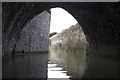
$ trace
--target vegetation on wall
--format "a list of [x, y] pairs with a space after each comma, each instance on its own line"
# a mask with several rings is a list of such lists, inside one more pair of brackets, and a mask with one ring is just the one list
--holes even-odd
[[59, 33], [55, 36], [50, 38], [51, 42], [51, 44], [50, 48], [53, 49], [57, 50], [61, 50], [69, 52], [73, 52], [77, 53], [81, 52], [81, 53], [85, 54], [88, 47], [88, 43], [87, 42], [84, 34], [79, 24], [78, 23], [66, 29]]
[[51, 10], [49, 9], [50, 10], [45, 10], [50, 14], [51, 14]]
[[55, 35], [56, 33], [57, 35], [57, 32], [54, 32], [50, 33], [49, 37], [51, 37]]

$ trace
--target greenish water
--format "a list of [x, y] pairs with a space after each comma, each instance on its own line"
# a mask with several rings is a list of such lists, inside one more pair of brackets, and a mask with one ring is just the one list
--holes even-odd
[[101, 57], [90, 56], [86, 56], [86, 55], [81, 53], [81, 52], [74, 53], [70, 52], [65, 52], [61, 50], [51, 50], [49, 54], [49, 62], [53, 63], [51, 64], [56, 64], [60, 67], [62, 67], [64, 71], [68, 71], [65, 73], [72, 78], [119, 78], [120, 74], [120, 62], [119, 60], [109, 59]]
[[35, 53], [19, 54], [8, 56], [3, 57], [2, 62], [2, 77], [5, 78], [47, 78], [51, 79], [52, 78], [63, 78], [67, 80], [69, 80], [69, 78], [119, 78], [120, 74], [120, 61], [118, 60], [110, 59], [99, 57], [91, 56], [87, 56], [84, 54], [83, 54], [80, 52], [75, 53], [71, 52], [65, 52], [61, 50], [56, 50], [58, 51], [52, 50], [48, 53]]
[[23, 54], [21, 53], [19, 54], [8, 56], [3, 57], [2, 64], [2, 78], [45, 78], [47, 77], [47, 73], [48, 57], [48, 53], [41, 53], [37, 52], [39, 53], [31, 53], [27, 54], [29, 53]]

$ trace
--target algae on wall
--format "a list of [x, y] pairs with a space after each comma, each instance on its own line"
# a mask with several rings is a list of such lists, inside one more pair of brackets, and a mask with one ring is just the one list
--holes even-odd
[[50, 38], [50, 48], [56, 49], [60, 49], [64, 50], [77, 52], [78, 51], [83, 51], [84, 54], [86, 52], [84, 52], [87, 48], [87, 42], [84, 34], [79, 24], [77, 22], [77, 24], [70, 27], [71, 28], [66, 29], [59, 33]]

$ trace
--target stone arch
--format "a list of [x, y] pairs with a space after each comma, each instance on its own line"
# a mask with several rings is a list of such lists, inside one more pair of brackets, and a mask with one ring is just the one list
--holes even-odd
[[119, 51], [120, 45], [119, 47], [120, 41], [120, 33], [119, 35], [120, 30], [119, 25], [120, 27], [120, 20], [119, 11], [120, 13], [119, 7], [120, 7], [119, 3], [66, 3], [62, 2], [50, 3], [45, 3], [25, 2], [21, 3], [17, 2], [16, 3], [12, 2], [14, 3], [2, 3], [3, 10], [2, 14], [3, 14], [2, 20], [3, 26], [2, 24], [3, 32], [3, 54], [6, 54], [12, 51], [12, 49], [16, 41], [18, 35], [22, 27], [23, 27], [36, 15], [40, 13], [45, 10], [47, 10], [54, 7], [61, 7], [70, 13], [78, 22], [81, 26], [86, 36], [89, 43], [89, 51], [91, 55], [107, 56], [112, 57], [120, 57], [120, 53], [119, 55], [120, 49]]

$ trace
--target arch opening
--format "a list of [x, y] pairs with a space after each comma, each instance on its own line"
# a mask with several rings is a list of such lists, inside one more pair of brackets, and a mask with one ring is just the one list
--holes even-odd
[[[57, 8], [52, 8], [48, 10], [44, 11], [36, 16], [23, 28], [22, 29], [19, 36], [19, 40], [16, 43], [14, 48], [14, 52], [11, 53], [23, 53], [23, 49], [24, 51], [24, 53], [35, 52], [48, 52], [49, 50], [49, 44], [51, 45], [50, 47], [65, 49], [67, 50], [65, 51], [75, 51], [75, 52], [84, 48], [85, 50], [87, 47], [87, 42], [84, 34], [81, 27], [75, 18], [64, 9], [59, 7], [55, 7]], [[52, 32], [54, 33], [58, 33], [55, 35], [57, 35], [56, 37], [52, 36], [49, 40], [49, 37]]]
[[[56, 11], [62, 10], [61, 14], [62, 13], [64, 13], [63, 16], [59, 16], [62, 14], [56, 16], [58, 20], [59, 19], [64, 20], [62, 23], [62, 21], [58, 21], [60, 23], [60, 24], [55, 25], [55, 29], [56, 28], [60, 31], [55, 30], [57, 34], [49, 38], [49, 36], [50, 32], [54, 32], [54, 30], [52, 31], [50, 31], [50, 28], [52, 28], [53, 24], [51, 26], [50, 19], [51, 17], [52, 19], [52, 15], [55, 16], [52, 12], [51, 10], [46, 10], [34, 17], [27, 25], [22, 28], [19, 36], [19, 40], [16, 43], [14, 49], [13, 55], [19, 55], [23, 54], [24, 55], [25, 53], [28, 54], [32, 52], [32, 53], [36, 52], [40, 52], [41, 53], [50, 51], [51, 53], [51, 49], [62, 50], [68, 53], [77, 54], [75, 53], [85, 54], [86, 52], [86, 46], [87, 42], [84, 34], [82, 30], [82, 29], [79, 24], [68, 12], [61, 8], [56, 7], [58, 8], [51, 8], [54, 9], [59, 9]], [[83, 64], [82, 68], [84, 68], [84, 69], [82, 72], [81, 69], [79, 69], [82, 73], [82, 75], [80, 74], [81, 76], [78, 77], [80, 77], [82, 76], [85, 70], [86, 67]], [[66, 63], [70, 63], [66, 61], [70, 61], [69, 57], [65, 59], [69, 59], [69, 60], [65, 61]], [[86, 62], [85, 61], [85, 58], [82, 58], [83, 62], [82, 63]], [[48, 57], [50, 60], [50, 57], [53, 59], [56, 59], [54, 58], [52, 58], [53, 55]], [[76, 60], [75, 57], [72, 56], [76, 56], [74, 55], [69, 55], [71, 56]], [[79, 63], [79, 59], [77, 63], [77, 60], [76, 63], [77, 64]], [[73, 18], [68, 18], [70, 17], [69, 16], [72, 17]], [[64, 18], [67, 18], [65, 21]], [[54, 21], [51, 23], [55, 23]], [[63, 23], [67, 23], [66, 25]], [[57, 20], [55, 20], [56, 22], [57, 22]], [[61, 23], [63, 25], [60, 25]], [[63, 66], [62, 66], [63, 68], [65, 67]], [[71, 74], [72, 73], [68, 74], [71, 75]], [[57, 60], [58, 58], [56, 57]], [[72, 67], [74, 68], [73, 65]], [[59, 11], [58, 13], [60, 13]], [[70, 15], [68, 16], [66, 15]], [[62, 30], [61, 28], [62, 26]], [[50, 47], [49, 45], [50, 43]], [[64, 55], [63, 53], [62, 55]], [[49, 74], [49, 72], [47, 73]], [[49, 77], [49, 75], [47, 76]], [[55, 77], [54, 75], [53, 77]], [[74, 65], [74, 62], [73, 63]]]
[[[57, 7], [56, 5], [63, 8], [75, 17], [82, 27], [82, 29], [85, 34], [90, 45], [90, 53], [93, 57], [94, 55], [98, 56], [101, 56], [113, 58], [118, 58], [119, 60], [120, 54], [119, 55], [120, 49], [120, 40], [119, 31], [120, 33], [119, 23], [118, 23], [120, 18], [118, 18], [119, 14], [119, 3], [29, 3], [27, 2], [23, 3], [2, 3], [3, 10], [2, 12], [3, 16], [2, 14], [3, 21], [2, 19], [3, 28], [2, 41], [3, 47], [2, 45], [3, 56], [8, 54], [9, 55], [12, 51], [16, 51], [15, 50], [14, 48], [18, 46], [17, 42], [24, 39], [28, 44], [22, 44], [30, 47], [25, 47], [29, 52], [33, 51], [42, 50], [42, 48], [47, 49], [42, 52], [48, 50], [48, 47], [44, 46], [45, 41], [49, 42], [48, 41], [49, 35], [49, 30], [46, 23], [49, 23], [50, 17], [48, 13], [46, 13], [50, 11], [45, 12], [46, 16], [45, 15], [43, 16], [48, 18], [41, 18], [44, 20], [40, 20], [36, 19], [38, 21], [43, 21], [43, 24], [37, 24], [39, 23], [31, 24], [32, 26], [31, 28], [35, 29], [36, 24], [37, 25], [45, 25], [41, 30], [44, 34], [44, 30], [48, 30], [46, 34], [47, 34], [47, 38], [45, 38], [45, 35], [41, 34], [40, 31], [36, 32], [28, 28], [24, 29], [29, 31], [23, 35], [23, 36], [27, 35], [26, 40], [28, 37], [28, 41], [27, 41], [23, 38], [19, 38], [22, 37], [18, 34], [22, 31], [22, 29], [26, 27], [25, 24], [26, 24], [34, 17], [38, 14], [40, 14], [42, 11], [47, 10], [51, 8]], [[20, 59], [16, 60], [12, 59], [11, 60], [6, 58], [7, 61], [4, 60], [6, 65], [3, 66], [4, 70], [3, 77], [13, 77], [13, 73], [12, 69], [16, 69], [14, 71], [16, 76], [14, 77], [31, 77], [31, 76], [27, 75], [21, 74], [23, 70], [28, 70], [25, 72], [31, 72], [30, 74], [33, 77], [40, 77], [39, 73], [37, 72], [36, 65], [35, 68], [35, 73], [30, 70], [30, 67], [28, 71], [29, 64], [30, 62], [30, 66], [32, 62], [32, 66], [37, 64], [38, 65], [42, 65], [38, 63], [40, 60], [38, 59], [42, 59], [41, 61], [46, 61], [45, 64], [48, 64], [47, 63], [47, 57], [44, 56], [43, 58], [34, 54], [37, 56], [33, 58], [24, 58], [25, 60]], [[89, 58], [88, 71], [87, 69], [88, 73], [88, 77], [106, 77], [104, 76], [111, 77], [119, 77], [118, 74], [118, 70], [119, 70], [117, 61], [115, 61], [116, 63], [113, 62], [113, 66], [111, 66], [111, 60], [110, 62], [109, 60], [107, 65], [105, 59], [105, 65], [103, 61], [99, 63], [96, 61], [97, 59], [94, 60]], [[46, 65], [38, 71], [40, 71], [41, 73], [43, 69], [44, 68], [45, 74], [47, 71], [45, 68], [47, 68], [47, 65]], [[74, 55], [68, 55], [71, 57], [68, 57], [70, 60], [73, 59], [73, 63], [75, 60]], [[83, 60], [78, 60], [81, 61], [85, 61], [85, 58], [78, 56], [77, 59], [81, 58]], [[43, 46], [39, 46], [39, 40]], [[23, 65], [26, 60], [28, 64], [24, 65]], [[93, 73], [98, 73], [98, 76], [94, 76], [95, 74]], [[42, 77], [46, 77], [46, 74], [40, 76]], [[58, 43], [58, 44], [61, 49], [61, 43]], [[28, 33], [30, 30], [33, 34]], [[40, 38], [40, 40], [35, 38], [38, 37]], [[34, 34], [37, 36], [30, 36]], [[36, 31], [40, 29], [36, 28]], [[87, 66], [81, 66], [85, 68]], [[31, 48], [30, 46], [35, 46]], [[62, 56], [60, 55], [60, 53], [58, 57]], [[68, 58], [66, 56], [65, 59], [67, 59]], [[39, 61], [34, 61], [34, 60], [38, 60]], [[100, 67], [96, 67], [96, 66], [101, 66]], [[91, 71], [91, 70], [95, 70], [96, 71]], [[35, 47], [39, 47], [38, 49]], [[100, 65], [104, 65], [103, 67]], [[113, 74], [113, 70], [114, 68], [114, 72]], [[72, 62], [69, 63], [72, 64]], [[23, 66], [22, 67], [22, 68], [19, 67]], [[15, 73], [18, 72], [18, 74]], [[105, 73], [105, 74], [102, 73], [106, 72]], [[32, 44], [30, 43], [33, 42]], [[22, 64], [17, 64], [20, 63]], [[106, 64], [106, 69], [105, 67]]]
[[[81, 27], [75, 18], [68, 12], [65, 9], [58, 7], [54, 8], [51, 8], [51, 17], [50, 32], [51, 36], [52, 34], [54, 35], [55, 36], [50, 37], [50, 48], [59, 49], [67, 51], [72, 51], [76, 52], [83, 51], [82, 49], [84, 49], [85, 52], [82, 53], [85, 53], [88, 46], [85, 35], [84, 36], [84, 32], [83, 32]], [[56, 34], [55, 35], [54, 34], [54, 33], [58, 33]]]
[[[87, 46], [87, 42], [84, 34], [81, 27], [77, 21], [72, 15], [62, 8], [58, 7], [55, 7], [50, 9], [51, 13], [51, 18], [50, 31], [49, 46], [48, 67], [48, 78], [80, 78], [82, 77], [86, 69], [86, 64], [85, 66], [86, 59], [84, 55], [86, 54]], [[60, 73], [56, 74], [59, 76], [55, 76], [56, 72], [56, 71]], [[58, 66], [59, 68], [60, 66], [61, 70], [59, 70]], [[72, 65], [68, 64], [71, 62]], [[60, 72], [63, 71], [64, 73]], [[77, 74], [76, 72], [77, 70]], [[51, 67], [52, 66], [54, 67]], [[74, 74], [76, 75], [73, 75]]]

